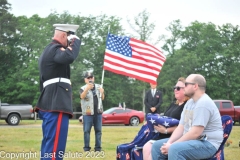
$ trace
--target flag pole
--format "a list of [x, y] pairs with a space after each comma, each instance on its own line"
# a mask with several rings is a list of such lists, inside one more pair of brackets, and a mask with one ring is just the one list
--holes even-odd
[[[102, 76], [101, 83], [100, 87], [103, 88], [104, 72], [105, 71], [103, 68], [102, 72]], [[99, 102], [98, 105], [99, 103], [98, 108], [98, 110], [101, 111], [100, 109], [102, 104]], [[108, 38], [108, 34], [110, 33], [110, 24], [108, 27], [108, 32], [107, 36]], [[102, 97], [101, 92], [100, 94], [100, 100]]]

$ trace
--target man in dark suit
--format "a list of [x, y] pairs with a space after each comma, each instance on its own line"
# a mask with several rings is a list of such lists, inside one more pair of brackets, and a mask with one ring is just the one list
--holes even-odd
[[146, 92], [145, 97], [144, 103], [145, 105], [145, 113], [147, 118], [147, 114], [152, 113], [150, 114], [160, 113], [160, 107], [162, 103], [162, 92], [156, 89], [157, 84], [154, 84], [150, 83], [151, 89]]
[[78, 25], [62, 24], [55, 24], [54, 27], [56, 27], [53, 39], [51, 43], [45, 47], [45, 48], [39, 59], [40, 81], [40, 88], [41, 94], [38, 101], [36, 109], [38, 113], [40, 119], [42, 119], [42, 129], [43, 137], [41, 147], [41, 151], [40, 155], [42, 160], [47, 160], [51, 159], [62, 160], [65, 150], [67, 138], [68, 130], [69, 118], [73, 117], [72, 100], [72, 90], [70, 78], [70, 65], [77, 57], [79, 53], [81, 43], [78, 37], [74, 33], [79, 26]]

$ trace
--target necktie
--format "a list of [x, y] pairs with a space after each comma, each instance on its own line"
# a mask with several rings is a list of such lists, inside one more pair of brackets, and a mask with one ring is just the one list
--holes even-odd
[[155, 91], [156, 90], [152, 89], [152, 95], [154, 98]]

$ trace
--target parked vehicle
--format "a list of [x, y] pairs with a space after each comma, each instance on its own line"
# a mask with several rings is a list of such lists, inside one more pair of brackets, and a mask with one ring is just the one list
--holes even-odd
[[235, 122], [239, 122], [240, 124], [240, 107], [238, 106], [234, 106], [233, 102], [230, 100], [214, 100], [214, 101], [218, 108], [222, 117], [222, 115], [227, 115], [231, 116], [234, 122], [235, 124]]
[[[126, 125], [137, 126], [144, 121], [144, 112], [135, 110], [133, 109], [117, 107], [113, 107], [103, 112], [102, 117], [102, 124], [122, 124]], [[82, 116], [80, 116], [79, 119], [80, 122], [82, 122]]]
[[5, 119], [6, 123], [8, 123], [10, 125], [18, 125], [21, 119], [27, 119], [34, 118], [34, 115], [32, 105], [28, 104], [15, 104], [1, 103], [1, 100], [0, 102], [0, 119]]

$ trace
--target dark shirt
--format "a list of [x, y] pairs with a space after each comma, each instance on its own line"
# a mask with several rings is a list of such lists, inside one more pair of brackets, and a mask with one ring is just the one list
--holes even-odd
[[[179, 105], [174, 102], [170, 104], [170, 105], [166, 110], [164, 113], [164, 116], [166, 116], [180, 120], [181, 114], [185, 105], [187, 101], [184, 102], [184, 103], [179, 106]], [[169, 138], [170, 137], [172, 133], [168, 134], [164, 134], [160, 133], [158, 138], [156, 138], [156, 140], [165, 138]]]
[[95, 89], [95, 84], [92, 90], [91, 88], [91, 90], [93, 94], [94, 108], [94, 115], [97, 115], [98, 111], [98, 100]]

